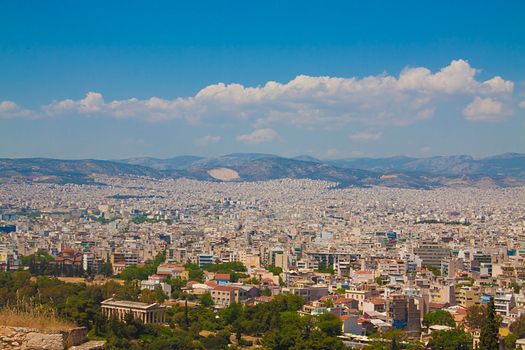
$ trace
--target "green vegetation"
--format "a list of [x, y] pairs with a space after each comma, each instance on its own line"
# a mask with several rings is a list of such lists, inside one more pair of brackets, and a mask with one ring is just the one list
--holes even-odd
[[132, 219], [132, 222], [136, 224], [148, 223], [152, 223], [165, 222], [169, 225], [173, 224], [172, 223], [172, 220], [166, 219], [168, 220], [163, 220], [154, 218], [150, 219], [146, 216], [148, 215], [141, 215], [143, 216], [138, 216]]
[[204, 280], [204, 271], [199, 268], [198, 265], [189, 263], [185, 265], [186, 270], [190, 271], [189, 272], [189, 279], [190, 281], [203, 282]]
[[368, 350], [396, 350], [406, 347], [400, 344], [404, 343], [407, 339], [407, 335], [403, 331], [395, 329], [391, 329], [381, 333], [375, 333], [370, 336], [372, 341], [363, 349]]
[[[341, 331], [341, 321], [330, 313], [315, 317], [309, 316], [301, 317], [297, 312], [305, 302], [301, 297], [294, 295], [278, 295], [271, 302], [250, 307], [235, 303], [216, 314], [210, 306], [210, 295], [205, 295], [200, 298], [201, 305], [194, 308], [176, 306], [167, 310], [168, 325], [146, 325], [128, 315], [123, 322], [104, 318], [101, 313], [100, 301], [113, 296], [117, 299], [148, 302], [159, 301], [165, 298], [160, 291], [139, 290], [138, 281], [126, 281], [123, 286], [113, 281], [109, 281], [102, 285], [91, 285], [66, 283], [54, 278], [39, 276], [33, 279], [28, 271], [18, 272], [0, 272], [0, 308], [4, 308], [8, 305], [17, 305], [22, 300], [30, 300], [35, 309], [51, 310], [56, 317], [67, 324], [72, 323], [88, 327], [90, 339], [106, 339], [108, 349], [225, 349], [231, 345], [230, 335], [234, 335], [237, 344], [250, 344], [244, 337], [249, 336], [255, 337], [257, 342], [270, 349], [343, 349], [343, 343], [336, 337]], [[169, 280], [170, 284], [178, 285], [183, 282], [179, 280]], [[209, 331], [205, 336], [198, 334], [202, 331]]]
[[36, 275], [56, 275], [56, 268], [50, 263], [55, 259], [44, 250], [39, 249], [36, 253], [26, 256], [22, 256], [21, 259], [22, 265], [28, 267], [31, 274]]
[[279, 267], [272, 265], [270, 265], [265, 268], [270, 272], [275, 276], [276, 276], [280, 275], [283, 271], [281, 267]]
[[416, 221], [415, 224], [439, 224], [454, 225], [458, 225], [469, 226], [472, 224], [471, 223], [467, 221], [465, 222], [461, 222], [456, 220], [454, 221], [442, 221], [434, 219], [426, 219], [428, 220], [424, 220]]
[[498, 350], [499, 347], [498, 342], [498, 334], [499, 326], [500, 322], [498, 322], [494, 305], [494, 298], [491, 298], [489, 302], [487, 307], [486, 316], [483, 321], [481, 328], [480, 335], [479, 350]]
[[122, 217], [121, 216], [117, 216], [110, 218], [106, 218], [102, 216], [97, 218], [97, 221], [102, 224], [106, 224], [114, 221], [122, 219]]
[[514, 293], [519, 294], [522, 287], [522, 284], [515, 281], [514, 281], [510, 284], [510, 288], [512, 288], [514, 292]]
[[441, 276], [441, 272], [440, 268], [432, 266], [433, 265], [426, 265], [425, 268], [432, 272], [433, 275], [438, 277]]
[[165, 251], [157, 255], [154, 260], [146, 262], [146, 263], [143, 267], [135, 266], [128, 266], [120, 273], [119, 277], [127, 281], [138, 280], [147, 280], [148, 276], [154, 274], [159, 266], [165, 259]]
[[425, 315], [422, 322], [424, 326], [429, 327], [433, 325], [442, 325], [451, 327], [455, 327], [456, 325], [454, 319], [451, 314], [447, 311], [443, 310], [436, 310]]
[[432, 333], [432, 338], [429, 343], [428, 346], [433, 349], [451, 350], [455, 350], [460, 349], [467, 350], [472, 348], [472, 339], [471, 335], [467, 333], [460, 329], [451, 329], [453, 330], [441, 331], [437, 331]]
[[333, 266], [325, 266], [324, 264], [320, 263], [317, 270], [316, 271], [321, 273], [325, 273], [334, 274], [334, 271]]
[[374, 282], [380, 286], [384, 285], [385, 284], [382, 278], [380, 277], [375, 277], [374, 280]]

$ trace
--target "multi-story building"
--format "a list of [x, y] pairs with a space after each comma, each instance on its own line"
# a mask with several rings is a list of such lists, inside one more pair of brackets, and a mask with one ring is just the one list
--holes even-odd
[[480, 305], [481, 301], [480, 300], [480, 291], [479, 287], [468, 286], [464, 286], [456, 291], [456, 302], [462, 306], [468, 308], [474, 305]]
[[394, 328], [404, 330], [410, 335], [417, 334], [420, 330], [420, 324], [421, 322], [420, 313], [415, 303], [415, 298], [404, 295], [398, 294], [393, 294], [388, 297], [386, 301], [386, 307], [387, 315]]
[[450, 249], [438, 243], [431, 241], [422, 241], [414, 250], [414, 254], [418, 256], [422, 261], [422, 266], [429, 266], [440, 267], [442, 261], [450, 256]]
[[510, 292], [500, 291], [497, 291], [494, 297], [494, 302], [495, 310], [501, 314], [505, 316], [509, 315], [511, 309], [516, 305], [514, 295], [514, 294]]
[[214, 305], [218, 307], [227, 307], [234, 302], [239, 303], [247, 299], [248, 294], [245, 289], [236, 286], [218, 285], [211, 288], [211, 296], [214, 302]]

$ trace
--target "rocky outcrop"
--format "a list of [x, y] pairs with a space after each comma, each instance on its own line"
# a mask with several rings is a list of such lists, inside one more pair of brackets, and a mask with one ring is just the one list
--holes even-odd
[[87, 328], [81, 327], [65, 330], [50, 330], [30, 328], [20, 327], [14, 327], [0, 326], [0, 349], [35, 350], [61, 350], [86, 343], [87, 339]]

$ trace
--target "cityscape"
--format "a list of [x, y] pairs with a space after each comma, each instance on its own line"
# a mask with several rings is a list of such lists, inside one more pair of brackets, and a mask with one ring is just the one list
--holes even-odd
[[[169, 349], [368, 350], [500, 350], [525, 348], [525, 32], [520, 20], [525, 9], [523, 2], [475, 4], [437, 3], [363, 4], [329, 1], [326, 5], [307, 3], [142, 2], [44, 3], [30, 2], [0, 4], [0, 56], [0, 264], [0, 349], [35, 350]], [[491, 19], [496, 28], [485, 26]]]

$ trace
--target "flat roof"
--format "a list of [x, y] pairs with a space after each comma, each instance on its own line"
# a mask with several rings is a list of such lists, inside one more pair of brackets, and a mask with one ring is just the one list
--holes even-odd
[[101, 305], [129, 308], [147, 309], [154, 308], [163, 308], [165, 307], [161, 305], [156, 303], [150, 304], [139, 302], [133, 301], [119, 300], [114, 300], [111, 298], [101, 302]]

